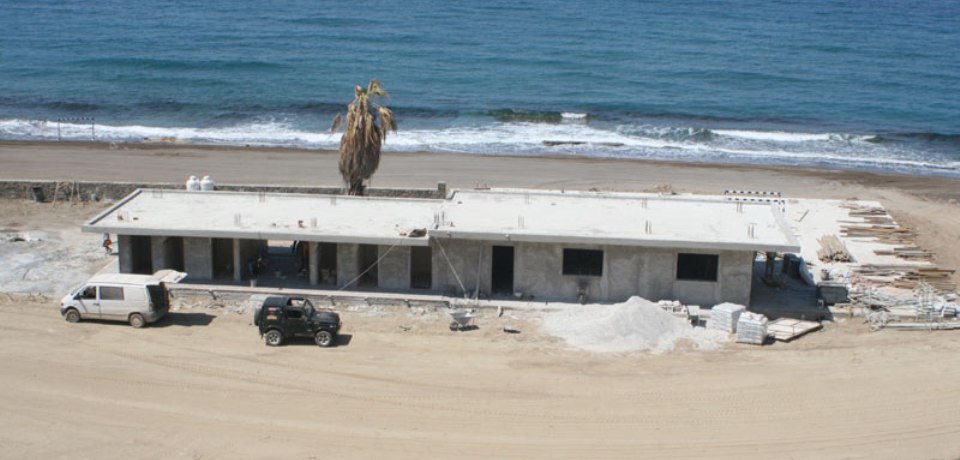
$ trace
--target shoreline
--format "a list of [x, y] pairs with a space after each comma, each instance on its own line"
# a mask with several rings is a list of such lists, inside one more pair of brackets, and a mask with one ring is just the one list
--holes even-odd
[[[831, 176], [844, 175], [846, 180], [878, 180], [888, 183], [923, 179], [946, 183], [954, 182], [960, 187], [960, 178], [946, 175], [883, 171], [860, 170], [811, 166], [732, 163], [613, 157], [596, 157], [568, 154], [515, 155], [504, 153], [437, 152], [429, 151], [395, 152], [383, 152], [384, 162], [404, 157], [476, 158], [499, 159], [506, 161], [532, 160], [622, 164], [660, 168], [692, 168], [737, 171], [766, 172], [806, 176]], [[338, 151], [331, 149], [315, 149], [280, 146], [238, 146], [178, 143], [140, 143], [89, 141], [58, 141], [40, 140], [36, 141], [0, 140], [0, 165], [12, 151], [39, 150], [56, 151], [79, 150], [87, 152], [109, 151], [120, 152], [153, 152], [162, 155], [168, 150], [171, 156], [188, 156], [192, 153], [200, 152], [242, 154], [257, 154], [270, 153], [292, 155], [336, 156]], [[0, 178], [11, 178], [5, 171], [0, 170]], [[47, 177], [29, 177], [36, 180], [51, 179]], [[382, 166], [378, 173], [384, 171]]]

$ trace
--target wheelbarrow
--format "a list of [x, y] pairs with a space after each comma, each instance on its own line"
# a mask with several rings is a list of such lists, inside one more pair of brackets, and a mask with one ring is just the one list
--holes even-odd
[[474, 316], [471, 313], [453, 310], [448, 310], [447, 313], [452, 320], [448, 327], [452, 331], [463, 331], [471, 328], [469, 324]]

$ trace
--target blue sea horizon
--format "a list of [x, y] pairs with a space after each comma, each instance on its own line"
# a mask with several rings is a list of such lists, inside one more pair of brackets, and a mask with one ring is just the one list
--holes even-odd
[[[589, 6], [573, 1], [512, 2], [496, 1], [465, 5], [423, 0], [392, 4], [293, 1], [266, 5], [249, 1], [157, 2], [108, 0], [94, 4], [73, 0], [55, 3], [21, 2], [6, 5], [0, 28], [0, 140], [56, 140], [58, 119], [96, 117], [96, 140], [129, 141], [168, 137], [199, 144], [336, 148], [339, 137], [328, 132], [330, 120], [351, 100], [353, 86], [378, 77], [389, 91], [401, 128], [383, 147], [389, 152], [428, 151], [470, 154], [561, 155], [819, 167], [960, 176], [960, 100], [953, 85], [960, 80], [960, 2], [923, 0], [844, 4], [822, 0], [785, 4], [746, 0], [731, 2], [682, 1], [666, 3], [612, 1]], [[92, 140], [86, 121], [59, 122], [61, 139]]]

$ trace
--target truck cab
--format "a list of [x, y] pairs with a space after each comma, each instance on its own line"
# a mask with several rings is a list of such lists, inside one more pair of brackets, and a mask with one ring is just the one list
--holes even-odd
[[267, 346], [279, 346], [291, 337], [312, 337], [318, 346], [325, 347], [332, 346], [335, 342], [342, 324], [339, 316], [336, 312], [321, 310], [317, 310], [309, 300], [304, 298], [284, 296], [268, 296], [254, 314], [254, 322]]

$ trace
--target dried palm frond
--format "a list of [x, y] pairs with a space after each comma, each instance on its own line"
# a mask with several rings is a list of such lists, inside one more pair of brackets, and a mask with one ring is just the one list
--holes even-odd
[[[340, 144], [339, 169], [351, 195], [362, 195], [364, 187], [363, 182], [371, 177], [376, 171], [379, 165], [381, 148], [389, 130], [397, 131], [397, 124], [393, 112], [388, 108], [378, 103], [375, 98], [388, 98], [389, 95], [378, 80], [372, 80], [365, 89], [359, 85], [355, 87], [355, 99], [348, 105], [344, 129]], [[333, 123], [331, 129], [336, 130], [343, 120], [339, 114]]]
[[336, 132], [336, 131], [341, 125], [343, 120], [342, 115], [338, 113], [334, 119], [331, 125], [330, 131], [332, 132]]

